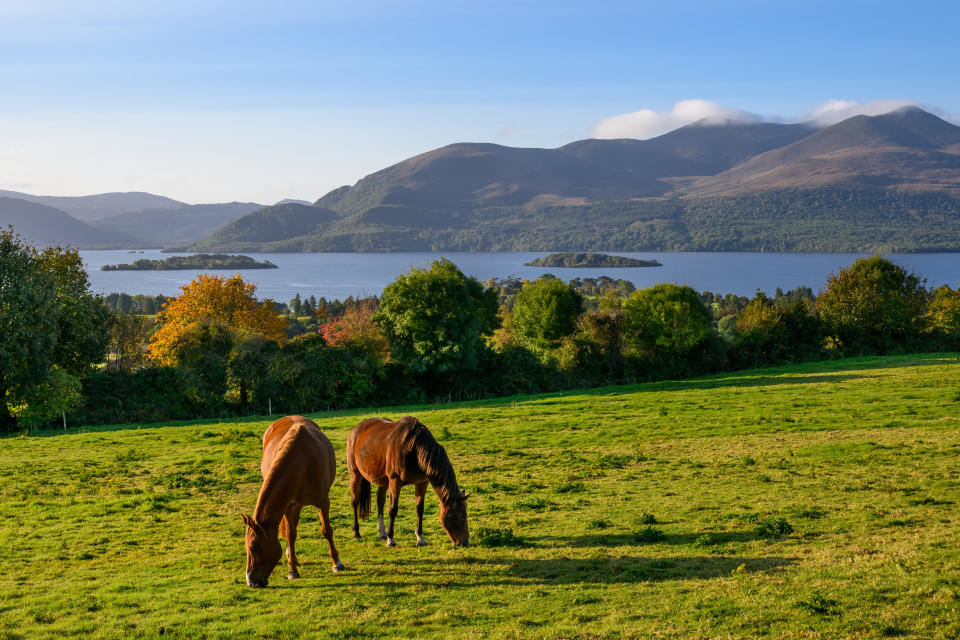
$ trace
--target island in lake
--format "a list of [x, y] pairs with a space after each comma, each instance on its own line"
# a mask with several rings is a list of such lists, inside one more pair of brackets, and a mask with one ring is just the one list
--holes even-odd
[[279, 267], [270, 261], [258, 261], [248, 256], [242, 255], [212, 254], [197, 254], [189, 256], [175, 256], [160, 260], [141, 259], [129, 264], [103, 265], [100, 270], [106, 271], [127, 270], [183, 270], [206, 269], [221, 270], [244, 269], [274, 269]]
[[526, 262], [524, 266], [550, 267], [615, 267], [619, 268], [626, 267], [658, 267], [663, 265], [656, 260], [645, 260], [619, 256], [614, 256], [598, 253], [572, 252], [555, 253]]

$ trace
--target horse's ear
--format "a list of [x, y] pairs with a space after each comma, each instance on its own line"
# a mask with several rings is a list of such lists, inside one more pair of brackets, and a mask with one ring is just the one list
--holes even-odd
[[252, 518], [248, 515], [241, 513], [241, 517], [244, 524], [248, 527], [253, 528], [254, 526], [254, 522]]
[[469, 498], [469, 492], [464, 492], [466, 491], [462, 492], [461, 497], [462, 500], [465, 501]]

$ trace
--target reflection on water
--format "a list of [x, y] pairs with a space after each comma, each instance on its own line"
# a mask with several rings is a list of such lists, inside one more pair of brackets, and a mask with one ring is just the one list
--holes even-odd
[[[664, 266], [648, 268], [552, 268], [524, 267], [524, 263], [548, 253], [541, 252], [499, 253], [429, 252], [404, 253], [341, 253], [245, 254], [260, 260], [271, 260], [280, 269], [243, 271], [244, 278], [258, 284], [257, 296], [286, 302], [297, 293], [332, 299], [377, 294], [394, 279], [414, 266], [423, 267], [442, 256], [448, 257], [466, 273], [482, 280], [512, 276], [534, 278], [549, 272], [566, 280], [604, 275], [633, 282], [639, 288], [662, 282], [689, 284], [698, 290], [752, 296], [757, 289], [772, 294], [779, 285], [785, 291], [801, 285], [820, 290], [830, 273], [853, 262], [860, 254], [732, 253], [711, 252], [687, 253], [648, 252], [644, 253], [610, 252], [614, 254], [660, 261]], [[192, 280], [199, 271], [99, 271], [101, 265], [130, 262], [139, 258], [158, 259], [178, 254], [162, 254], [157, 250], [148, 250], [131, 257], [126, 250], [80, 251], [88, 267], [92, 289], [103, 294], [115, 292], [176, 295], [180, 286]], [[947, 284], [956, 287], [960, 280], [960, 253], [939, 253], [935, 254], [893, 254], [889, 256], [927, 279], [928, 286]]]

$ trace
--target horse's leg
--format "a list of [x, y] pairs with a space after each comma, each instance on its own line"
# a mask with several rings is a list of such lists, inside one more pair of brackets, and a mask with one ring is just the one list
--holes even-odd
[[424, 507], [424, 498], [428, 484], [426, 481], [415, 485], [416, 505], [417, 521], [416, 526], [417, 546], [424, 546], [427, 544], [423, 536], [422, 523]]
[[360, 504], [360, 498], [362, 483], [364, 479], [359, 472], [351, 468], [350, 471], [350, 478], [351, 500], [353, 511], [353, 536], [356, 540], [360, 538], [358, 513]]
[[386, 540], [387, 536], [384, 518], [384, 509], [387, 493], [387, 487], [378, 487], [377, 496], [378, 522], [378, 536], [380, 540]]
[[291, 504], [288, 508], [281, 523], [281, 535], [287, 539], [287, 555], [289, 568], [288, 579], [295, 579], [300, 577], [297, 569], [298, 561], [296, 557], [295, 548], [296, 533], [301, 510], [301, 505]]
[[390, 505], [389, 514], [389, 526], [387, 532], [387, 539], [386, 544], [391, 547], [395, 546], [394, 533], [394, 525], [396, 516], [398, 512], [399, 495], [401, 486], [399, 480], [391, 478], [389, 482]]
[[329, 520], [329, 498], [324, 498], [319, 506], [319, 513], [322, 525], [322, 535], [328, 541], [330, 555], [333, 561], [332, 571], [339, 572], [345, 569], [344, 565], [340, 560], [333, 538], [333, 530]]

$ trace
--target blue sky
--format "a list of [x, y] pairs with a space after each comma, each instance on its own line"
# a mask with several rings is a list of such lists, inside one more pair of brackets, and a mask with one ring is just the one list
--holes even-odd
[[[697, 99], [770, 118], [801, 120], [829, 100], [849, 101], [849, 108], [879, 100], [917, 102], [955, 120], [960, 111], [959, 5], [949, 2], [820, 2], [812, 1], [638, 2], [432, 1], [273, 2], [169, 1], [163, 2], [34, 0], [0, 5], [0, 188], [64, 195], [120, 190], [145, 190], [193, 202], [248, 200], [268, 203], [286, 196], [313, 200], [330, 189], [417, 153], [458, 140], [489, 141], [518, 146], [556, 146], [606, 130], [596, 125], [618, 115], [649, 110], [642, 122], [672, 127], [669, 113], [679, 101]], [[649, 135], [657, 128], [608, 128], [618, 135]]]

